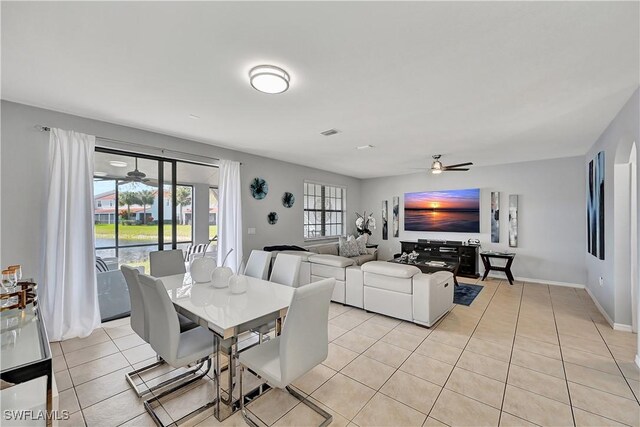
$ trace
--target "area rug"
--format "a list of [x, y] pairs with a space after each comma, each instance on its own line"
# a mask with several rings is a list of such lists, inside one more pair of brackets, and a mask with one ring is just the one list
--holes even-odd
[[459, 285], [454, 287], [454, 303], [469, 306], [474, 300], [480, 292], [484, 286], [468, 284], [460, 283]]

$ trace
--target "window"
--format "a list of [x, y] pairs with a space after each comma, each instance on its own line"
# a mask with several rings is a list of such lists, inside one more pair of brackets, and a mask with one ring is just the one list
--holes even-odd
[[344, 235], [344, 226], [346, 207], [346, 189], [342, 187], [326, 185], [312, 182], [304, 182], [304, 236], [305, 240], [342, 236]]
[[102, 204], [100, 200], [98, 201], [97, 202], [97, 207], [102, 207]]

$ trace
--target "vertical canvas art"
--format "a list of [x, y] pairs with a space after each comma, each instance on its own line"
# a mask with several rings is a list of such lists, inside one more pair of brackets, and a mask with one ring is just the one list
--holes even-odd
[[605, 184], [605, 153], [602, 151], [597, 154], [595, 158], [589, 162], [588, 173], [587, 230], [587, 240], [588, 252], [601, 260], [605, 260], [605, 214], [604, 210]]
[[394, 195], [393, 200], [393, 237], [399, 237], [399, 197]]
[[382, 238], [384, 240], [388, 240], [388, 202], [389, 201], [386, 200], [382, 201]]
[[500, 240], [499, 237], [500, 230], [499, 225], [500, 197], [500, 192], [491, 192], [491, 243], [499, 243]]
[[509, 195], [509, 247], [518, 247], [518, 195]]

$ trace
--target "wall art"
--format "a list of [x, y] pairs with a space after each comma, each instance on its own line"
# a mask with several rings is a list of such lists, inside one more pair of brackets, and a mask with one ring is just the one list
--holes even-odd
[[267, 196], [269, 189], [267, 182], [263, 178], [256, 177], [251, 181], [250, 188], [251, 193], [253, 198], [257, 200], [262, 200]]
[[290, 208], [294, 205], [295, 201], [295, 196], [290, 192], [285, 192], [282, 197], [282, 203], [285, 208]]
[[499, 224], [500, 204], [500, 192], [491, 192], [491, 243], [499, 243], [500, 239], [500, 228]]
[[451, 232], [480, 233], [480, 189], [471, 189], [449, 190], [404, 193], [404, 230], [409, 231]]
[[509, 195], [509, 247], [518, 247], [518, 195]]
[[277, 223], [279, 218], [277, 213], [275, 212], [270, 212], [267, 216], [268, 223], [272, 225], [276, 224]]
[[393, 237], [399, 237], [399, 197], [394, 195], [393, 200]]
[[389, 201], [386, 200], [382, 201], [382, 215], [381, 213], [382, 221], [382, 239], [384, 240], [388, 240], [388, 202]]
[[605, 154], [602, 150], [589, 162], [588, 169], [588, 184], [587, 189], [588, 193], [587, 208], [587, 248], [589, 253], [601, 260], [605, 260], [605, 203], [604, 199], [605, 195]]

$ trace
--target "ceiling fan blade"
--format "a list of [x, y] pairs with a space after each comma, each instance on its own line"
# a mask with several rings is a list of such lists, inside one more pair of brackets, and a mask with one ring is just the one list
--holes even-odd
[[445, 169], [461, 167], [466, 166], [470, 166], [474, 164], [471, 162], [467, 162], [465, 163], [450, 165], [448, 165], [444, 166]]
[[455, 169], [447, 168], [443, 168], [443, 171], [469, 171], [469, 169], [467, 168], [453, 168]]

